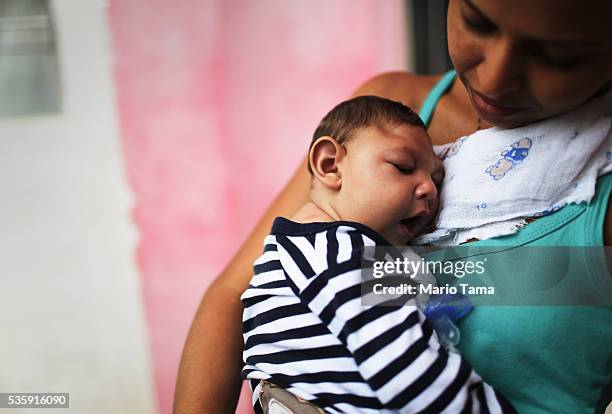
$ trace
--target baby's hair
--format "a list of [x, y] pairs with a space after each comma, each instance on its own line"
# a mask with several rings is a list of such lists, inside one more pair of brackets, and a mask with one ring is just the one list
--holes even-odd
[[[329, 136], [335, 139], [342, 146], [346, 144], [358, 129], [373, 126], [383, 129], [396, 126], [402, 124], [406, 124], [426, 128], [419, 116], [407, 106], [399, 102], [377, 96], [367, 95], [353, 98], [342, 102], [334, 107], [321, 121], [314, 133], [310, 146], [319, 138], [323, 136]], [[311, 171], [310, 164], [308, 170]]]

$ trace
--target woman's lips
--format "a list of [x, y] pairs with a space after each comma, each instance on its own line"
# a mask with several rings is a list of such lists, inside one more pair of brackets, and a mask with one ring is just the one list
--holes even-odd
[[498, 118], [511, 116], [525, 109], [524, 107], [511, 107], [500, 105], [496, 103], [476, 92], [472, 90], [472, 92], [470, 95], [475, 108], [480, 115], [484, 118]]

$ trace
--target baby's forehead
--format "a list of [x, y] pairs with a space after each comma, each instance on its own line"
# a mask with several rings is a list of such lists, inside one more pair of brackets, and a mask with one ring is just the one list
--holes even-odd
[[430, 138], [425, 129], [420, 126], [401, 123], [403, 124], [381, 125], [374, 125], [361, 129], [355, 134], [363, 143], [381, 148], [396, 148], [400, 150], [403, 148], [409, 149], [414, 152], [433, 153], [433, 146]]

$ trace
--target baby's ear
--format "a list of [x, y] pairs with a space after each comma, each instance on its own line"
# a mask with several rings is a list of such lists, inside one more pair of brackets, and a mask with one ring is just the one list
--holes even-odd
[[309, 155], [309, 161], [311, 169], [315, 178], [328, 188], [336, 191], [341, 188], [341, 174], [337, 165], [344, 156], [346, 151], [334, 138], [328, 136], [324, 136], [318, 138], [312, 146]]

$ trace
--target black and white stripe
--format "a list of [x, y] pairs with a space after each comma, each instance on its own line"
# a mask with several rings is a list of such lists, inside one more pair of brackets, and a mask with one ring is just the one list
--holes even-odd
[[447, 352], [440, 344], [430, 324], [415, 306], [382, 307], [361, 305], [361, 247], [387, 244], [378, 234], [359, 224], [346, 222], [299, 224], [277, 217], [270, 235], [264, 241], [264, 253], [255, 263], [255, 274], [248, 289], [241, 297], [244, 304], [243, 331], [245, 344], [243, 377], [250, 380], [255, 390], [260, 380], [267, 379], [330, 412], [357, 413], [500, 413], [515, 412], [507, 402], [478, 376], [459, 354]]

